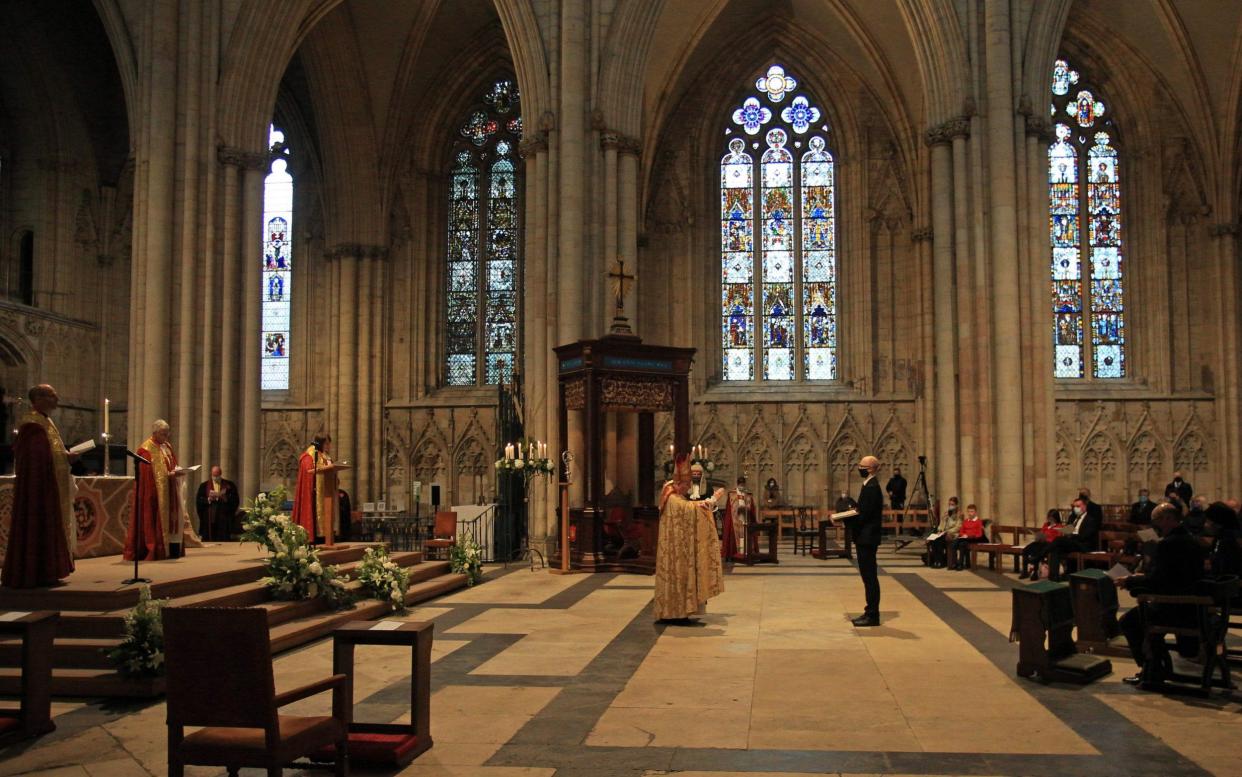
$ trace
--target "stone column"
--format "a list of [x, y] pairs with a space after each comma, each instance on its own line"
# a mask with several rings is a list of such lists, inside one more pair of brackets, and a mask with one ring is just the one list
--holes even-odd
[[236, 281], [244, 275], [239, 238], [241, 215], [239, 188], [239, 172], [242, 162], [242, 153], [234, 149], [220, 149], [219, 160], [224, 165], [222, 190], [223, 214], [221, 249], [222, 261], [221, 276], [221, 310], [219, 334], [220, 362], [219, 383], [216, 392], [219, 398], [220, 414], [218, 422], [220, 432], [217, 458], [227, 476], [234, 479], [238, 474], [238, 396], [236, 391], [241, 354], [239, 332], [241, 298], [236, 289]]
[[[201, 94], [198, 64], [202, 58], [201, 31], [195, 22], [199, 15], [191, 12], [182, 19], [187, 29], [183, 30], [185, 45], [181, 53], [179, 68], [180, 105], [178, 111], [182, 125], [179, 130], [183, 137], [179, 162], [180, 194], [180, 243], [176, 250], [180, 273], [176, 385], [176, 416], [173, 423], [177, 450], [188, 460], [195, 450], [199, 417], [194, 406], [194, 390], [198, 382], [195, 367], [197, 323], [196, 316], [201, 289], [197, 274], [201, 267], [199, 237], [202, 214], [199, 204], [199, 190], [202, 185], [200, 154]], [[196, 513], [191, 509], [192, 520], [197, 524]]]
[[[1239, 338], [1242, 321], [1239, 316], [1236, 302], [1239, 297], [1238, 247], [1239, 223], [1224, 222], [1212, 225], [1209, 229], [1214, 245], [1218, 270], [1215, 288], [1217, 306], [1221, 313], [1221, 335], [1217, 340], [1217, 361], [1220, 371], [1217, 392], [1219, 407], [1216, 413], [1217, 419], [1228, 419], [1221, 427], [1222, 476], [1217, 482], [1226, 488], [1235, 486], [1242, 478], [1242, 427], [1236, 422], [1242, 410], [1242, 388], [1239, 367]], [[1224, 496], [1234, 495], [1226, 492]]]
[[1033, 376], [1033, 439], [1035, 455], [1033, 466], [1033, 502], [1036, 510], [1028, 517], [1034, 525], [1040, 522], [1042, 512], [1060, 501], [1055, 491], [1056, 475], [1056, 427], [1053, 366], [1052, 315], [1049, 303], [1049, 258], [1050, 254], [1048, 224], [1047, 154], [1052, 135], [1051, 123], [1045, 117], [1033, 112], [1026, 120], [1026, 149], [1031, 217], [1028, 221], [1028, 236], [1032, 260], [1028, 280], [1033, 322], [1033, 346], [1028, 368]]
[[965, 505], [974, 500], [977, 492], [976, 478], [978, 469], [976, 454], [978, 443], [976, 400], [978, 373], [974, 354], [976, 345], [974, 334], [976, 330], [972, 308], [977, 302], [974, 292], [974, 279], [971, 243], [968, 190], [969, 179], [967, 173], [968, 153], [966, 145], [969, 134], [969, 121], [964, 117], [959, 117], [948, 124], [952, 145], [953, 183], [952, 188], [954, 233], [953, 240], [956, 292], [958, 373], [959, 465], [959, 482], [957, 494]]
[[[358, 379], [347, 366], [356, 363], [358, 350], [357, 339], [359, 268], [360, 245], [340, 245], [333, 252], [340, 269], [339, 318], [339, 337], [337, 347], [337, 362], [346, 368], [338, 370], [338, 379], [336, 389], [339, 404], [336, 430], [328, 431], [334, 439], [333, 451], [335, 460], [347, 459], [356, 461], [358, 440], [356, 433], [357, 419]], [[356, 478], [353, 470], [344, 470], [340, 476], [341, 487], [354, 494]]]
[[996, 389], [993, 399], [995, 464], [994, 469], [995, 517], [1010, 523], [1020, 523], [1023, 518], [1023, 418], [1020, 386], [1022, 382], [1020, 307], [1019, 297], [1022, 286], [1017, 255], [1013, 76], [1011, 49], [1011, 19], [1009, 3], [986, 3], [984, 23], [986, 39], [985, 73], [987, 104], [987, 161], [990, 186], [989, 197], [991, 292], [991, 343], [993, 366], [992, 382]]
[[957, 416], [957, 355], [953, 260], [953, 194], [951, 136], [947, 124], [928, 130], [927, 141], [931, 148], [931, 192], [933, 247], [933, 277], [932, 281], [934, 334], [934, 412], [931, 418], [935, 428], [936, 495], [954, 494], [958, 492], [958, 447], [960, 439]]
[[[603, 151], [603, 210], [602, 248], [603, 268], [602, 273], [606, 275], [611, 272], [618, 258], [618, 164], [617, 155], [618, 139], [616, 133], [606, 132], [601, 136], [600, 145]], [[605, 333], [612, 322], [615, 306], [610, 280], [604, 289], [601, 314]], [[626, 271], [632, 273], [634, 269], [627, 264]]]
[[241, 494], [252, 496], [259, 491], [262, 429], [260, 368], [261, 363], [262, 237], [263, 231], [262, 220], [264, 201], [264, 174], [267, 164], [267, 154], [260, 152], [247, 154], [243, 185], [243, 210], [241, 244], [243, 303], [242, 343], [237, 355], [242, 359], [241, 384], [241, 466], [238, 485]]
[[559, 172], [559, 256], [564, 258], [558, 269], [558, 338], [562, 344], [585, 336], [583, 285], [583, 267], [585, 260], [583, 183], [584, 179], [585, 157], [587, 74], [586, 39], [586, 0], [561, 0], [560, 130], [558, 136], [560, 149]]
[[637, 313], [637, 301], [641, 280], [638, 276], [638, 188], [640, 141], [634, 137], [618, 136], [618, 252], [628, 272], [636, 276], [625, 300], [625, 313], [635, 334], [641, 334]]
[[176, 118], [178, 32], [177, 3], [164, 0], [148, 6], [149, 35], [145, 39], [150, 48], [146, 74], [149, 85], [149, 102], [141, 131], [145, 136], [146, 156], [137, 161], [144, 185], [144, 209], [134, 217], [144, 222], [146, 260], [142, 280], [141, 315], [144, 319], [145, 339], [131, 357], [143, 360], [141, 384], [131, 388], [131, 394], [141, 394], [141, 417], [132, 420], [143, 429], [153, 420], [170, 416], [170, 380], [174, 366], [172, 362], [172, 326], [171, 307], [174, 247], [173, 243], [175, 167], [177, 133]]
[[358, 386], [357, 405], [357, 443], [352, 449], [341, 453], [351, 458], [355, 465], [354, 490], [350, 496], [359, 502], [374, 501], [371, 491], [370, 475], [372, 446], [375, 441], [370, 437], [371, 403], [370, 395], [372, 380], [370, 349], [371, 312], [373, 296], [372, 261], [366, 254], [358, 257], [358, 304], [356, 310], [358, 332], [356, 357], [353, 373]]
[[[524, 159], [525, 203], [524, 261], [521, 329], [524, 345], [522, 371], [529, 435], [546, 440], [551, 458], [559, 456], [554, 430], [548, 425], [555, 406], [556, 384], [548, 384], [549, 364], [553, 359], [549, 342], [549, 321], [547, 307], [543, 302], [548, 296], [547, 252], [549, 225], [548, 218], [547, 143], [542, 133], [536, 132], [521, 142], [519, 152]], [[556, 534], [556, 478], [532, 478], [528, 511], [528, 540], [531, 547], [550, 553]]]

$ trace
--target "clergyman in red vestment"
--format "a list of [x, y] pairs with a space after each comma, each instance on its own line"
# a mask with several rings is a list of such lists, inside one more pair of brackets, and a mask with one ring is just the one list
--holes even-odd
[[300, 455], [296, 487], [293, 502], [292, 521], [302, 526], [307, 532], [308, 540], [313, 543], [322, 537], [330, 546], [339, 527], [338, 506], [338, 470], [347, 468], [346, 464], [335, 464], [330, 457], [331, 435], [315, 435], [312, 444]]
[[68, 463], [77, 455], [68, 453], [49, 414], [58, 407], [58, 395], [52, 386], [43, 384], [30, 389], [29, 397], [33, 410], [20, 420], [14, 448], [16, 477], [10, 534], [0, 584], [10, 588], [27, 588], [53, 585], [73, 572], [72, 554], [76, 541], [76, 525], [72, 509], [73, 486]]
[[[139, 464], [130, 524], [127, 533], [124, 555], [125, 560], [134, 560], [135, 540], [140, 539], [137, 556], [139, 560], [160, 560], [170, 557], [170, 545], [181, 546], [186, 519], [182, 489], [178, 487], [184, 471], [178, 471], [176, 457], [170, 442], [170, 427], [166, 421], [156, 420], [151, 435], [139, 448], [137, 454], [149, 464]], [[135, 526], [141, 526], [141, 538], [136, 537]]]

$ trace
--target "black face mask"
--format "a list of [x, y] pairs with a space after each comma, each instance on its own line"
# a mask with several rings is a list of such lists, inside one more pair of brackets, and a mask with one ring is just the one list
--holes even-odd
[[868, 478], [870, 474], [868, 469], [859, 467], [858, 471], [861, 477], [864, 479]]

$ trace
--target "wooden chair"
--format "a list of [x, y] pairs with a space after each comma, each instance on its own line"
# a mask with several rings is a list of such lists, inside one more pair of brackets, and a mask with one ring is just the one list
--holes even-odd
[[453, 511], [438, 511], [435, 515], [432, 537], [424, 542], [424, 548], [429, 554], [434, 552], [437, 558], [447, 558], [449, 548], [456, 543], [457, 519], [457, 513]]
[[[185, 764], [225, 767], [232, 776], [242, 767], [266, 768], [269, 777], [279, 777], [285, 765], [328, 746], [336, 746], [335, 775], [348, 775], [347, 731], [351, 719], [349, 678], [341, 673], [278, 695], [275, 691], [267, 612], [260, 608], [167, 608], [163, 612], [167, 683], [168, 767], [169, 777], [183, 777]], [[278, 715], [278, 708], [331, 689], [333, 715], [308, 717]], [[185, 736], [184, 727], [204, 727]]]
[[[1136, 598], [1144, 613], [1146, 653], [1148, 658], [1143, 667], [1143, 688], [1160, 689], [1168, 682], [1196, 685], [1200, 694], [1207, 695], [1213, 686], [1229, 689], [1233, 688], [1227, 656], [1226, 636], [1229, 627], [1231, 600], [1238, 595], [1239, 581], [1234, 575], [1218, 579], [1201, 581], [1193, 595], [1168, 595], [1142, 594]], [[1197, 676], [1174, 672], [1166, 641], [1167, 635], [1195, 637], [1200, 643], [1201, 672]], [[1194, 611], [1193, 623], [1163, 624], [1153, 607], [1161, 607], [1165, 613], [1172, 607], [1191, 607]], [[1213, 680], [1218, 670], [1221, 678]]]
[[814, 509], [810, 507], [797, 507], [796, 511], [794, 533], [794, 550], [795, 554], [802, 552], [808, 556], [814, 548], [819, 531], [814, 516]]

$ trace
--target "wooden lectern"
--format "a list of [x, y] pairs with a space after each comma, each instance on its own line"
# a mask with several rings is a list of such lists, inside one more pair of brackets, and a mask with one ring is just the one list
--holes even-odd
[[1012, 592], [1013, 617], [1010, 635], [1011, 641], [1018, 639], [1020, 648], [1017, 675], [1028, 678], [1035, 677], [1044, 682], [1056, 681], [1086, 684], [1111, 672], [1111, 662], [1106, 659], [1077, 652], [1072, 636], [1074, 617], [1069, 584], [1043, 581], [1034, 584], [1014, 588]]
[[[655, 491], [654, 413], [672, 412], [676, 451], [689, 451], [689, 409], [688, 374], [696, 349], [651, 345], [632, 335], [612, 334], [596, 340], [582, 340], [554, 348], [558, 363], [559, 417], [559, 448], [563, 451], [569, 450], [568, 423], [570, 410], [582, 414], [584, 450], [572, 452], [578, 457], [583, 485], [582, 505], [569, 507], [571, 566], [588, 571], [654, 572], [659, 515]], [[641, 528], [637, 558], [623, 558], [605, 546], [604, 471], [604, 420], [607, 413], [638, 413], [637, 448], [638, 470], [637, 503], [630, 517], [632, 525]]]

